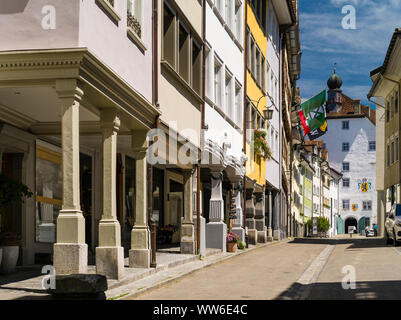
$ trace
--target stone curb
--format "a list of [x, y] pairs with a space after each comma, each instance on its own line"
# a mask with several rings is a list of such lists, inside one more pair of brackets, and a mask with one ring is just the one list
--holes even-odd
[[[234, 254], [230, 253], [221, 253], [222, 257], [215, 257], [220, 254], [213, 255], [211, 261], [206, 261], [206, 263], [196, 267], [193, 269], [186, 272], [179, 273], [176, 275], [165, 279], [150, 286], [141, 289], [140, 291], [122, 295], [115, 298], [109, 296], [109, 299], [118, 300], [135, 297], [138, 297], [143, 294], [162, 287], [185, 276], [190, 275], [201, 269], [216, 265], [234, 257], [244, 254], [248, 253], [254, 250], [259, 249], [270, 246], [287, 243], [294, 239], [285, 239], [285, 240], [270, 242], [263, 244], [259, 244], [248, 249], [243, 251], [241, 250]], [[199, 256], [195, 256], [197, 261]]]

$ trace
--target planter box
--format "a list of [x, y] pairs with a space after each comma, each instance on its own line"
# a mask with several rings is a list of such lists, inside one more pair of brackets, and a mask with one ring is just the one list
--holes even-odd
[[237, 252], [237, 247], [238, 249], [237, 243], [227, 243], [227, 252]]
[[18, 259], [19, 255], [19, 246], [4, 246], [0, 248], [3, 252], [2, 256], [3, 256], [1, 265], [0, 270], [0, 274], [7, 274], [14, 273]]

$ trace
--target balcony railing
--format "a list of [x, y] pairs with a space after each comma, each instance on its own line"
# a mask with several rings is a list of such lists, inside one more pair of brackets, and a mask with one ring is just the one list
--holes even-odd
[[141, 24], [138, 20], [131, 12], [127, 12], [127, 24], [136, 34], [139, 38], [141, 38], [142, 32]]

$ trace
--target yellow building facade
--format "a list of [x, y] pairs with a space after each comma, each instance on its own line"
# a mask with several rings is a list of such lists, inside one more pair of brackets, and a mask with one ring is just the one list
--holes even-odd
[[[263, 116], [263, 112], [266, 107], [266, 63], [267, 41], [267, 25], [266, 21], [267, 13], [267, 0], [260, 1], [247, 1], [246, 28], [247, 28], [246, 37], [247, 51], [246, 60], [246, 73], [247, 119], [247, 128], [265, 130], [266, 128], [266, 122]], [[255, 181], [260, 186], [264, 186], [266, 182], [266, 161], [262, 156], [255, 154], [253, 146], [253, 132], [248, 131], [247, 136], [246, 153], [248, 160], [246, 168], [247, 177]]]

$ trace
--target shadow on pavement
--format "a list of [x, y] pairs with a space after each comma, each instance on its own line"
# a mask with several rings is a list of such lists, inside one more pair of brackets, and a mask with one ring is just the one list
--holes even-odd
[[18, 267], [16, 268], [16, 272], [11, 274], [5, 275], [0, 275], [0, 287], [8, 284], [22, 281], [27, 280], [41, 276], [41, 269], [42, 267], [37, 266], [33, 266], [31, 267]]
[[292, 300], [297, 299], [297, 295], [301, 292], [306, 292], [310, 290], [309, 294], [306, 296], [305, 300], [401, 300], [401, 281], [370, 281], [356, 282], [356, 289], [343, 289], [342, 284], [338, 282], [332, 283], [317, 283], [309, 285], [303, 285], [298, 283], [294, 283], [291, 288], [279, 295], [275, 300]]
[[0, 14], [13, 14], [20, 13], [24, 12], [25, 9], [29, 1], [30, 0], [11, 0], [13, 1], [7, 0], [0, 0]]
[[296, 238], [288, 243], [290, 244], [295, 244], [299, 243], [306, 244], [313, 244], [340, 245], [348, 244], [350, 245], [348, 249], [356, 248], [354, 249], [363, 248], [386, 247], [388, 246], [383, 238], [357, 238], [351, 239], [353, 238], [344, 239], [322, 238]]

